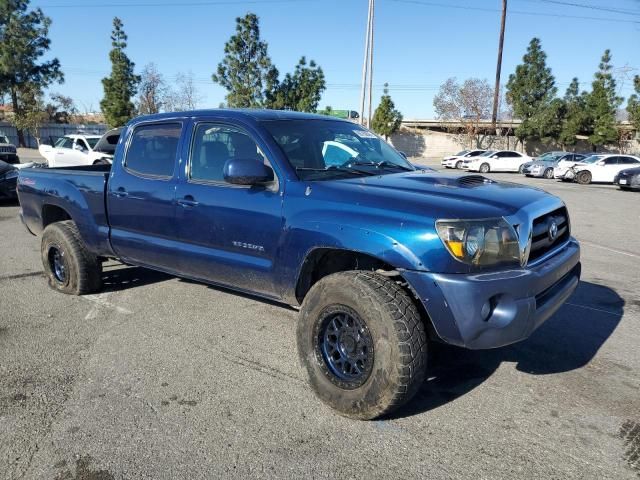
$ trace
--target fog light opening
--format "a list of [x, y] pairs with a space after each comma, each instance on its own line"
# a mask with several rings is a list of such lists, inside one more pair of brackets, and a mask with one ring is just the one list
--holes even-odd
[[494, 295], [485, 302], [481, 308], [481, 312], [480, 312], [482, 320], [486, 322], [490, 319], [498, 303], [499, 295]]

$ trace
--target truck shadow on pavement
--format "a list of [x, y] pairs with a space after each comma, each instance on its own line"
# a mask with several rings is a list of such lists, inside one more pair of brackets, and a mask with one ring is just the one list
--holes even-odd
[[130, 266], [124, 266], [120, 263], [104, 264], [102, 276], [103, 284], [102, 292], [110, 292], [119, 291], [166, 281], [176, 277], [160, 272], [140, 267]]
[[624, 313], [625, 301], [611, 288], [587, 282], [580, 282], [578, 289], [564, 306], [541, 326], [529, 339], [517, 344], [493, 350], [470, 350], [436, 343], [432, 343], [429, 361], [428, 379], [414, 399], [405, 406], [392, 414], [390, 418], [400, 418], [414, 415], [437, 408], [466, 394], [488, 379], [504, 361], [515, 363], [517, 370], [532, 375], [544, 375], [566, 372], [581, 368], [588, 364], [615, 330]]

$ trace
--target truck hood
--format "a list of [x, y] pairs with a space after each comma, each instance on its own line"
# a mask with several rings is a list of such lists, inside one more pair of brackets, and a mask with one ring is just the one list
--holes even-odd
[[[394, 212], [400, 216], [414, 215], [424, 220], [442, 218], [463, 218], [467, 219], [508, 216], [515, 213], [519, 210], [540, 200], [548, 200], [553, 196], [542, 190], [513, 183], [497, 182], [480, 175], [466, 175], [460, 176], [429, 172], [408, 172], [403, 173], [312, 183], [310, 198], [349, 205], [339, 208], [344, 211], [352, 210], [356, 213], [364, 213], [363, 210], [375, 209], [377, 215], [386, 216]], [[561, 200], [557, 199], [558, 206], [562, 205]]]

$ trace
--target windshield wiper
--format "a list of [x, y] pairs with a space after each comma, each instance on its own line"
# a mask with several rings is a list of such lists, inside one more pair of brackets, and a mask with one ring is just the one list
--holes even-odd
[[352, 173], [360, 175], [365, 175], [369, 176], [374, 174], [373, 173], [351, 168], [339, 166], [330, 166], [332, 167], [323, 168], [301, 167], [296, 167], [296, 171], [326, 172], [335, 172]]
[[384, 160], [378, 162], [352, 162], [351, 165], [360, 166], [373, 166], [379, 169], [384, 167], [391, 168], [395, 168], [400, 169], [406, 171], [413, 171], [414, 169], [407, 166], [395, 164], [395, 163]]

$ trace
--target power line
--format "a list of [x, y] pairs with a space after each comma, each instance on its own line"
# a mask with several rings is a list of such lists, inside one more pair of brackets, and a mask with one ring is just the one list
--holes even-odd
[[55, 8], [110, 8], [114, 7], [118, 8], [137, 7], [182, 7], [205, 6], [228, 5], [257, 5], [275, 3], [290, 3], [317, 2], [320, 0], [205, 0], [203, 1], [171, 2], [161, 3], [157, 2], [153, 3], [111, 3], [89, 4], [85, 3], [79, 4], [56, 4], [46, 5], [48, 4], [36, 5], [42, 8], [46, 9]]
[[[552, 17], [566, 19], [568, 18], [577, 19], [610, 22], [623, 23], [640, 24], [640, 20], [633, 20], [610, 18], [582, 16], [559, 14], [526, 11], [510, 10], [510, 14], [546, 17]], [[412, 4], [424, 6], [428, 6], [442, 8], [479, 11], [495, 13], [502, 11], [498, 9], [482, 7], [477, 7], [466, 5], [447, 4], [420, 0], [388, 0], [398, 3]]]
[[540, 2], [565, 6], [570, 6], [580, 8], [621, 14], [625, 15], [640, 16], [640, 11], [636, 10], [622, 9], [618, 9], [600, 6], [581, 3], [574, 2], [570, 2], [558, 0], [522, 0], [526, 1], [538, 3]]

